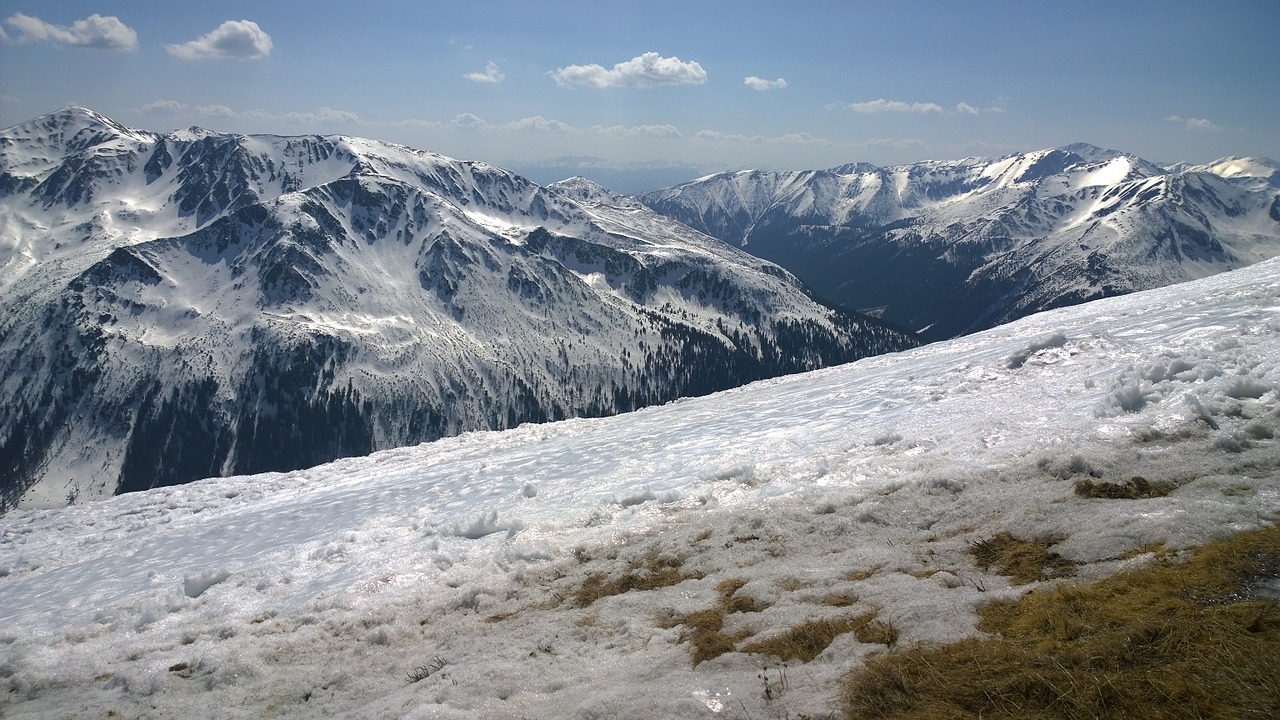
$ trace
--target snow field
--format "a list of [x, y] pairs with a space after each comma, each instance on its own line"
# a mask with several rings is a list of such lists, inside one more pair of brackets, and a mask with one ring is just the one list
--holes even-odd
[[[688, 718], [826, 716], [841, 677], [882, 646], [843, 634], [808, 664], [734, 651], [693, 666], [687, 617], [721, 607], [725, 634], [765, 640], [807, 621], [873, 612], [899, 632], [899, 643], [952, 641], [975, 632], [974, 607], [1027, 590], [975, 565], [969, 545], [1000, 532], [1048, 540], [1089, 579], [1144, 561], [1149, 545], [1183, 547], [1280, 520], [1280, 262], [1270, 262], [1201, 281], [1034, 316], [978, 335], [621, 416], [472, 434], [292, 473], [213, 480], [55, 510], [14, 512], [0, 519], [0, 703], [7, 717], [34, 718], [114, 713], [127, 717]], [[1084, 478], [1121, 483], [1136, 475], [1178, 486], [1166, 497], [1117, 501], [1079, 497], [1072, 487]], [[668, 567], [680, 582], [579, 601], [579, 591], [593, 581], [623, 578], [638, 568]], [[724, 583], [735, 584], [740, 613], [722, 609]]]

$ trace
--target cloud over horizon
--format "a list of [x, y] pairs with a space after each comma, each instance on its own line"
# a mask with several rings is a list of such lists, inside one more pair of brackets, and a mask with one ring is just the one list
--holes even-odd
[[165, 47], [170, 55], [185, 60], [218, 59], [236, 59], [253, 60], [267, 57], [274, 46], [271, 37], [254, 22], [247, 20], [230, 20], [224, 22], [211, 32], [197, 39], [184, 43], [171, 44]]
[[776, 89], [784, 89], [788, 86], [785, 79], [779, 78], [775, 80], [769, 80], [755, 76], [749, 76], [744, 79], [744, 83], [747, 87], [760, 92], [764, 92]]
[[464, 74], [464, 78], [473, 82], [484, 84], [495, 84], [501, 82], [505, 77], [499, 66], [494, 62], [491, 61], [486, 64], [486, 69], [481, 72], [475, 72]]
[[609, 127], [597, 125], [591, 127], [591, 133], [599, 136], [622, 137], [634, 138], [638, 137], [659, 138], [681, 138], [682, 134], [675, 126], [668, 124], [647, 124], [634, 126], [614, 125]]
[[655, 52], [647, 52], [630, 60], [615, 64], [611, 70], [597, 64], [581, 65], [572, 65], [560, 68], [551, 73], [557, 84], [564, 87], [578, 86], [599, 89], [619, 87], [650, 88], [665, 85], [701, 85], [707, 82], [707, 73], [696, 61], [685, 62], [676, 57], [663, 57]]
[[1165, 118], [1166, 121], [1183, 125], [1186, 130], [1194, 131], [1217, 130], [1221, 128], [1208, 119], [1184, 117], [1174, 115]]
[[114, 16], [102, 16], [95, 13], [84, 19], [75, 21], [71, 26], [61, 26], [49, 23], [36, 17], [17, 12], [4, 21], [19, 32], [17, 42], [29, 42], [48, 41], [57, 44], [98, 49], [131, 51], [137, 49], [137, 33]]
[[298, 124], [339, 123], [349, 124], [362, 123], [363, 119], [357, 113], [328, 107], [323, 107], [316, 111], [273, 113], [260, 109], [240, 111], [221, 104], [197, 105], [193, 106], [179, 101], [168, 99], [160, 99], [138, 108], [140, 112], [157, 115], [193, 116], [290, 123]]
[[741, 143], [757, 145], [797, 145], [830, 146], [834, 144], [829, 140], [803, 132], [775, 136], [732, 134], [728, 134], [712, 130], [700, 130], [693, 136], [699, 140], [714, 142], [722, 142]]
[[538, 115], [524, 118], [501, 125], [500, 128], [504, 130], [541, 132], [548, 133], [578, 134], [580, 131], [564, 122], [548, 119]]
[[828, 107], [836, 109], [844, 109], [863, 114], [892, 113], [927, 114], [941, 114], [945, 111], [941, 105], [930, 102], [915, 102], [911, 103], [881, 98], [876, 100], [844, 104], [838, 103]]

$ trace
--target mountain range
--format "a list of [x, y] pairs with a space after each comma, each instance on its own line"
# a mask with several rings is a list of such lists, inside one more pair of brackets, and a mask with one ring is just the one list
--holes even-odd
[[1280, 165], [1268, 159], [1231, 157], [1203, 165], [1160, 165], [1123, 152], [1078, 144], [1003, 157], [923, 162], [886, 168], [860, 163], [813, 171], [721, 173], [637, 196], [646, 206], [789, 269], [826, 299], [842, 307], [870, 312], [936, 340], [987, 328], [1039, 311], [1171, 284], [1242, 267], [1280, 254]]
[[54, 505], [219, 475], [289, 470], [473, 430], [505, 428], [532, 421], [604, 415], [913, 346], [916, 339], [875, 319], [823, 305], [790, 273], [580, 178], [544, 187], [497, 167], [349, 136], [235, 136], [196, 128], [161, 134], [128, 128], [90, 110], [71, 107], [0, 132], [0, 507]]

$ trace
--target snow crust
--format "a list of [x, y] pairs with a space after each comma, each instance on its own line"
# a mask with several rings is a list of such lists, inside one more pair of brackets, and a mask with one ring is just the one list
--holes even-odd
[[[1280, 520], [1280, 260], [1194, 282], [1046, 313], [949, 342], [618, 416], [471, 434], [291, 473], [212, 480], [53, 510], [18, 510], [0, 519], [0, 679], [7, 717], [36, 718], [116, 713], [131, 717], [682, 718], [827, 716], [837, 680], [876, 648], [843, 635], [813, 662], [786, 667], [786, 686], [766, 697], [761, 683], [782, 673], [777, 659], [734, 652], [694, 667], [675, 617], [716, 605], [718, 583], [735, 579], [762, 610], [726, 616], [726, 629], [764, 638], [806, 620], [876, 609], [902, 632], [902, 643], [949, 641], [975, 633], [974, 607], [1026, 591], [972, 565], [968, 544], [1001, 531], [1061, 540], [1054, 548], [1094, 578], [1146, 560], [1127, 553], [1153, 542], [1179, 548]], [[676, 559], [693, 578], [667, 588], [623, 593], [577, 608], [571, 594], [591, 575], [613, 576], [650, 556]], [[1124, 501], [1080, 498], [1071, 489], [1083, 477], [1122, 481], [1136, 475], [1179, 485], [1169, 497]], [[835, 595], [854, 602], [846, 609], [825, 601]]]

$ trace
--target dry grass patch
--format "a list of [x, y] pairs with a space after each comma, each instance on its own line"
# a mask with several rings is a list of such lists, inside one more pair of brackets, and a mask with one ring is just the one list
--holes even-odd
[[850, 581], [860, 581], [868, 579], [876, 574], [876, 573], [885, 566], [881, 564], [872, 568], [860, 570], [850, 571], [845, 574], [845, 578]]
[[1135, 476], [1123, 483], [1117, 483], [1097, 481], [1090, 479], [1084, 479], [1075, 484], [1074, 491], [1077, 496], [1088, 498], [1115, 499], [1144, 499], [1167, 496], [1175, 488], [1174, 484], [1161, 482], [1154, 483], [1140, 476]]
[[1260, 590], [1280, 577], [1280, 528], [1275, 527], [1204, 546], [1188, 561], [1165, 557], [1148, 566], [1089, 584], [1029, 593], [1017, 602], [997, 602], [980, 609], [980, 628], [993, 635], [938, 647], [919, 647], [869, 658], [866, 666], [845, 680], [842, 709], [849, 718], [1225, 718], [1280, 717], [1280, 606]]
[[634, 590], [643, 591], [672, 586], [689, 579], [700, 579], [704, 575], [694, 572], [682, 571], [683, 559], [676, 557], [665, 557], [652, 553], [640, 559], [630, 562], [627, 571], [613, 578], [599, 572], [589, 575], [571, 596], [575, 607], [585, 608], [602, 598], [621, 594]]
[[725, 616], [733, 613], [758, 612], [767, 608], [766, 604], [746, 596], [739, 597], [735, 594], [749, 582], [743, 578], [732, 578], [719, 582], [716, 587], [719, 597], [718, 607], [694, 612], [671, 621], [668, 627], [683, 625], [686, 630], [679, 641], [691, 643], [694, 666], [734, 650], [738, 643], [750, 636], [750, 631], [742, 630], [729, 634], [723, 632]]
[[994, 566], [1000, 574], [1010, 576], [1013, 585], [1022, 584], [1043, 580], [1075, 576], [1076, 564], [1048, 550], [1055, 542], [1047, 540], [1022, 540], [1004, 531], [989, 539], [982, 539], [970, 544], [970, 551], [979, 567], [985, 570]]
[[809, 620], [793, 627], [782, 634], [751, 642], [741, 648], [742, 652], [770, 655], [778, 658], [784, 662], [795, 660], [806, 663], [814, 659], [826, 649], [837, 636], [852, 632], [860, 642], [882, 644], [891, 646], [897, 642], [898, 632], [892, 624], [879, 620], [877, 612], [873, 611], [861, 615]]
[[723, 581], [717, 585], [717, 590], [720, 596], [720, 607], [726, 614], [758, 612], [767, 609], [768, 605], [748, 596], [736, 596], [737, 591], [747, 584], [747, 579], [737, 578]]
[[743, 630], [730, 634], [723, 632], [725, 616], [721, 609], [713, 608], [692, 613], [682, 619], [681, 624], [687, 629], [680, 641], [690, 643], [692, 650], [692, 660], [695, 667], [703, 662], [735, 650], [737, 644], [749, 636], [750, 632]]

